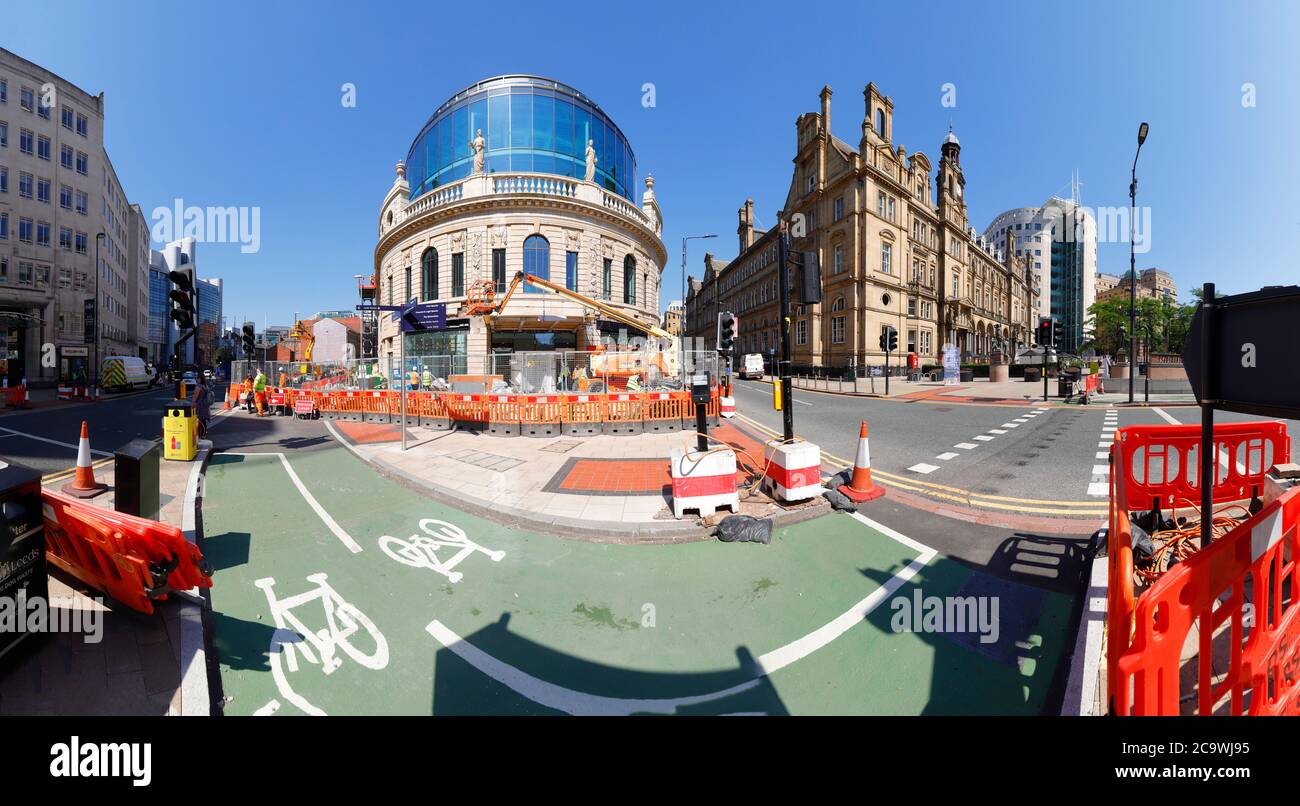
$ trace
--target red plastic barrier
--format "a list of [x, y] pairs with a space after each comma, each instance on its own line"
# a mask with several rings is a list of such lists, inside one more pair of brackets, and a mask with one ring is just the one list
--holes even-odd
[[562, 398], [558, 395], [527, 395], [522, 398], [519, 421], [525, 424], [557, 424], [561, 422], [564, 406]]
[[564, 422], [599, 424], [605, 419], [605, 396], [594, 394], [567, 394], [562, 399], [563, 412], [562, 416]]
[[645, 393], [642, 412], [643, 421], [672, 420], [680, 421], [683, 417], [682, 394], [689, 403], [689, 393], [659, 392]]
[[97, 507], [62, 494], [43, 490], [44, 523], [46, 531], [47, 557], [51, 563], [129, 607], [142, 613], [152, 613], [154, 600], [165, 600], [172, 591], [212, 587], [211, 571], [198, 549], [175, 527]]
[[[1193, 568], [1191, 584], [1213, 589], [1215, 597], [1234, 584], [1240, 596], [1240, 564], [1221, 559], [1227, 553], [1221, 546], [1242, 540], [1244, 525], [1184, 562], [1177, 565], [1138, 597], [1135, 592], [1131, 529], [1127, 513], [1149, 510], [1157, 503], [1166, 515], [1176, 508], [1200, 505], [1199, 464], [1200, 427], [1195, 425], [1129, 426], [1118, 431], [1110, 452], [1111, 470], [1108, 551], [1109, 562], [1107, 618], [1108, 692], [1113, 714], [1167, 713], [1167, 693], [1153, 699], [1148, 692], [1130, 706], [1129, 679], [1141, 674], [1143, 687], [1152, 679], [1175, 692], [1173, 713], [1177, 713], [1177, 661], [1183, 642], [1169, 637], [1169, 608], [1154, 609], [1147, 601], [1169, 603], [1165, 593], [1172, 584], [1186, 590], [1185, 569]], [[1260, 487], [1270, 466], [1290, 462], [1290, 443], [1284, 424], [1274, 421], [1216, 424], [1214, 431], [1216, 475], [1212, 489], [1212, 502], [1220, 504], [1247, 499]], [[1149, 661], [1129, 659], [1124, 673], [1120, 668], [1120, 657], [1131, 656], [1130, 643], [1143, 633], [1145, 650], [1153, 638], [1148, 631], [1160, 627], [1159, 639], [1173, 645], [1175, 675], [1167, 676], [1168, 653], [1153, 649]], [[1202, 639], [1206, 640], [1227, 615], [1221, 615], [1218, 624], [1204, 623]], [[1150, 662], [1150, 669], [1164, 669], [1153, 678], [1146, 677], [1143, 664]], [[1193, 607], [1189, 612], [1199, 617], [1205, 614]], [[1211, 696], [1206, 685], [1200, 695]]]
[[626, 392], [624, 393], [611, 393], [606, 395], [605, 408], [606, 422], [642, 422], [642, 415], [644, 394]]
[[450, 418], [457, 421], [485, 422], [487, 418], [487, 412], [484, 402], [484, 394], [474, 394], [447, 393], [444, 397]]

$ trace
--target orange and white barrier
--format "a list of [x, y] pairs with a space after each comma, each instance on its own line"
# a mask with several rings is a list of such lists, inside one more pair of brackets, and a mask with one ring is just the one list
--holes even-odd
[[720, 416], [724, 418], [730, 418], [735, 416], [735, 402], [734, 397], [726, 396], [719, 397], [719, 408]]
[[87, 422], [83, 420], [79, 441], [76, 469], [73, 480], [63, 486], [62, 491], [67, 494], [77, 498], [89, 498], [98, 495], [106, 490], [106, 486], [95, 481], [91, 459], [91, 451], [89, 439]]
[[840, 486], [839, 491], [852, 500], [859, 503], [873, 500], [884, 495], [885, 489], [874, 485], [871, 476], [871, 467], [867, 421], [861, 421], [860, 435], [855, 458], [852, 476], [849, 483]]
[[695, 509], [701, 517], [708, 517], [716, 513], [718, 507], [728, 507], [733, 514], [739, 512], [739, 497], [736, 484], [737, 468], [735, 452], [729, 449], [717, 449], [704, 452], [688, 452], [683, 447], [673, 448], [670, 457], [670, 474], [672, 478], [672, 501], [675, 518], [682, 519], [686, 510]]
[[763, 485], [774, 499], [787, 502], [802, 501], [821, 495], [824, 491], [820, 481], [821, 473], [820, 448], [816, 444], [801, 440], [785, 443], [779, 440], [769, 440], [765, 448], [765, 458], [766, 470]]

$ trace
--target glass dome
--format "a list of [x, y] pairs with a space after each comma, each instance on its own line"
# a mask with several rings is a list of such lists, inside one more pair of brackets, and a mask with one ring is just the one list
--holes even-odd
[[581, 179], [585, 176], [587, 141], [591, 140], [597, 155], [596, 183], [634, 202], [635, 157], [623, 133], [591, 100], [572, 87], [542, 77], [517, 75], [487, 79], [458, 92], [434, 113], [411, 144], [406, 161], [411, 200], [435, 188], [468, 177], [472, 170], [471, 138], [481, 128], [486, 145], [486, 173], [529, 172], [555, 174]]

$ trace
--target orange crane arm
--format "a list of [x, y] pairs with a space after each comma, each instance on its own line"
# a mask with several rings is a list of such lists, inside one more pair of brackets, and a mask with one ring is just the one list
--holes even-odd
[[494, 313], [501, 312], [517, 289], [521, 282], [539, 286], [590, 309], [598, 311], [609, 318], [624, 324], [644, 331], [658, 339], [676, 342], [676, 337], [655, 325], [648, 325], [624, 313], [619, 309], [592, 299], [575, 291], [530, 274], [519, 272], [515, 276], [500, 304], [494, 309]]

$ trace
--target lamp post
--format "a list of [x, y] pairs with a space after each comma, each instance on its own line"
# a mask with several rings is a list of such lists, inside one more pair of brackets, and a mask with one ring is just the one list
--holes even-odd
[[[685, 338], [686, 324], [685, 320], [686, 302], [687, 244], [688, 240], [717, 238], [717, 234], [698, 235], [686, 236], [682, 238], [681, 261], [681, 299], [683, 307], [683, 318], [678, 337], [679, 343], [679, 365], [683, 374], [685, 370]], [[716, 298], [716, 286], [715, 288], [715, 300]]]
[[103, 232], [98, 232], [96, 236], [96, 273], [95, 296], [93, 309], [94, 315], [94, 336], [93, 340], [94, 358], [92, 365], [92, 387], [95, 392], [94, 398], [98, 396], [100, 353], [99, 336], [102, 325], [100, 313], [100, 278], [102, 274], [102, 267], [100, 261], [100, 243], [107, 235]]
[[1135, 266], [1135, 240], [1136, 192], [1137, 185], [1136, 176], [1136, 166], [1142, 145], [1147, 137], [1149, 130], [1149, 124], [1143, 121], [1138, 129], [1137, 146], [1131, 172], [1130, 197], [1130, 266], [1129, 347], [1129, 390], [1128, 401], [1131, 405], [1134, 401], [1136, 361], [1136, 286], [1137, 280]]

